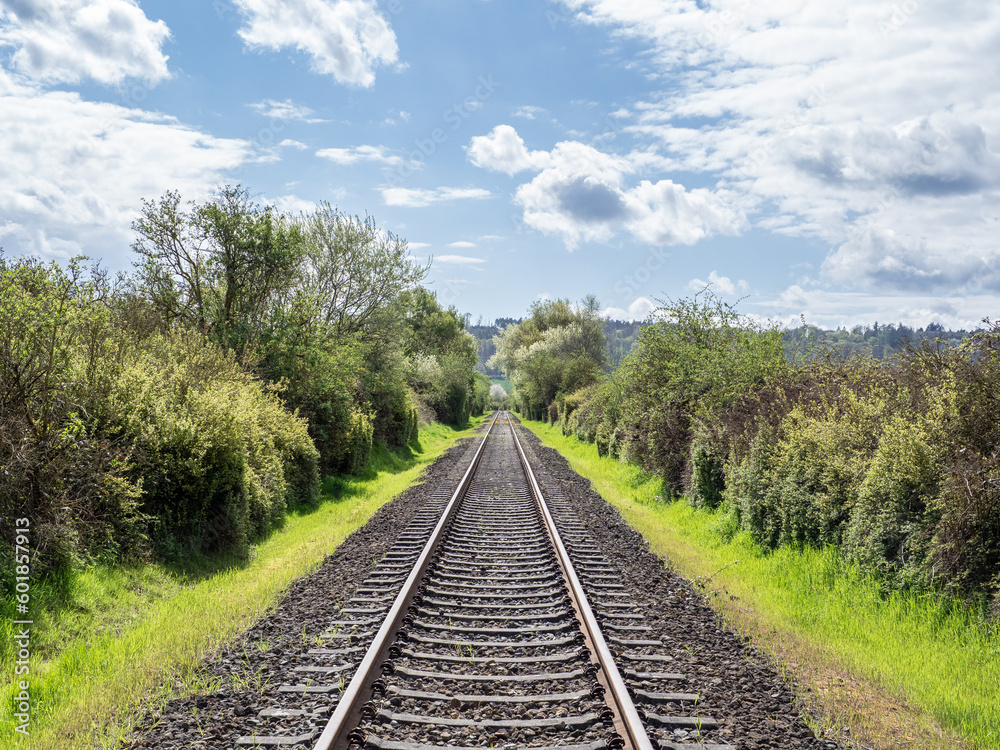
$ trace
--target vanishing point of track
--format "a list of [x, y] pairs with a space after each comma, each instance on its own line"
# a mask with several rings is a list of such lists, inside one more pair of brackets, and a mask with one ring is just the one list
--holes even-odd
[[[700, 734], [718, 727], [714, 719], [698, 711], [698, 695], [670, 690], [685, 676], [665, 671], [672, 658], [663, 654], [663, 643], [649, 636], [640, 611], [597, 544], [590, 539], [565, 497], [543, 496], [508, 414], [496, 416], [480, 444], [469, 449], [467, 467], [453, 492], [441, 487], [431, 493], [423, 508], [311, 649], [315, 664], [295, 667], [295, 678], [280, 691], [296, 698], [311, 694], [321, 699], [317, 713], [333, 711], [320, 736], [248, 733], [237, 741], [243, 747], [311, 747], [315, 750], [433, 750], [437, 748], [519, 748], [591, 750], [602, 748], [732, 750], [727, 746], [696, 741]], [[275, 706], [260, 713], [274, 727], [306, 711]], [[675, 744], [677, 729], [696, 740]]]

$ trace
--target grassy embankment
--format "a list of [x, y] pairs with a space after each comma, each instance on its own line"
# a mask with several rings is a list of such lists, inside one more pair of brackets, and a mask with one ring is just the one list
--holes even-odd
[[769, 653], [796, 682], [803, 701], [818, 718], [813, 729], [841, 736], [847, 726], [855, 739], [875, 748], [1000, 748], [1000, 625], [987, 626], [980, 617], [932, 598], [899, 593], [883, 597], [877, 582], [844, 565], [833, 550], [781, 549], [769, 554], [754, 544], [725, 513], [693, 509], [686, 502], [663, 503], [661, 484], [634, 466], [598, 455], [595, 446], [561, 434], [560, 430], [544, 423], [523, 421], [547, 446], [557, 449], [648, 540], [653, 551], [669, 560], [677, 572], [696, 583], [731, 625]]
[[[471, 435], [471, 428], [461, 431], [437, 424], [421, 430], [418, 445], [401, 455], [376, 446], [369, 469], [359, 478], [328, 478], [324, 485], [324, 501], [316, 511], [290, 514], [283, 528], [257, 547], [250, 561], [194, 561], [182, 570], [153, 564], [133, 569], [92, 567], [57, 585], [37, 583], [32, 589], [31, 734], [27, 739], [14, 732], [11, 710], [13, 666], [10, 648], [12, 610], [2, 612], [0, 661], [4, 682], [0, 690], [0, 746], [70, 750], [74, 748], [115, 748], [127, 737], [144, 701], [162, 702], [172, 695], [198, 689], [197, 668], [203, 658], [258, 620], [293, 580], [315, 569], [345, 537], [365, 523], [377, 509], [409, 486], [456, 438]], [[472, 427], [478, 426], [483, 418], [473, 418]]]

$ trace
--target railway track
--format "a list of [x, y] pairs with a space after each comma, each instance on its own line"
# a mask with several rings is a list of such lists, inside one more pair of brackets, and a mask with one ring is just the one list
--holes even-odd
[[[732, 750], [711, 740], [718, 722], [698, 708], [698, 693], [680, 690], [686, 676], [670, 670], [672, 658], [649, 628], [616, 569], [576, 516], [572, 504], [556, 490], [543, 497], [509, 416], [500, 413], [481, 442], [467, 449], [464, 472], [433, 490], [421, 510], [309, 649], [310, 663], [296, 665], [276, 693], [289, 697], [288, 706], [274, 704], [248, 720], [253, 727], [236, 741], [240, 747], [311, 748], [315, 750], [430, 750], [434, 748], [561, 748], [565, 750], [597, 750], [601, 748]], [[296, 730], [325, 716], [331, 716], [322, 732]]]

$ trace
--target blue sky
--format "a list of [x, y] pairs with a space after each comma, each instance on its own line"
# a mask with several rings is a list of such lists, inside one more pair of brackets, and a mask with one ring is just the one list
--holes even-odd
[[293, 214], [327, 200], [349, 214], [372, 214], [382, 227], [408, 239], [414, 258], [434, 257], [428, 282], [444, 301], [475, 317], [521, 316], [535, 299], [597, 295], [610, 316], [643, 318], [658, 299], [691, 295], [707, 283], [749, 315], [833, 327], [878, 321], [972, 327], [984, 316], [1000, 316], [1000, 161], [996, 146], [1000, 120], [1000, 7], [987, 3], [859, 0], [838, 4], [791, 0], [569, 0], [533, 2], [482, 0], [0, 0], [0, 243], [8, 253], [63, 259], [82, 252], [118, 269], [130, 266], [131, 225], [143, 200], [176, 188], [187, 198], [203, 198], [223, 183], [239, 183]]

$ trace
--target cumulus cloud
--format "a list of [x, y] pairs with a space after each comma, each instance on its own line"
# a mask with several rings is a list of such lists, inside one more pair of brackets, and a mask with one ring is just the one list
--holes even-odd
[[383, 146], [362, 145], [357, 147], [341, 148], [330, 148], [318, 150], [316, 156], [327, 159], [337, 164], [344, 165], [351, 165], [361, 162], [377, 162], [389, 165], [398, 165], [402, 163], [402, 158], [388, 153], [388, 149]]
[[631, 188], [625, 180], [649, 160], [645, 154], [622, 156], [605, 153], [589, 145], [574, 141], [559, 142], [551, 151], [529, 151], [513, 127], [501, 124], [486, 136], [474, 137], [467, 151], [469, 160], [478, 166], [512, 174], [529, 169], [539, 172], [530, 182], [520, 185], [515, 194], [515, 202], [522, 207], [524, 222], [544, 233], [560, 235], [568, 248], [573, 249], [581, 242], [608, 242], [621, 227], [641, 241], [654, 245], [691, 244], [714, 233], [738, 234], [746, 223], [742, 211], [728, 201], [726, 193], [700, 189], [690, 190], [667, 179], [653, 183], [644, 179]]
[[362, 87], [371, 87], [375, 81], [374, 67], [398, 62], [398, 49], [395, 34], [373, 0], [233, 0], [246, 19], [246, 23], [239, 31], [239, 35], [250, 48], [278, 51], [284, 48], [294, 48], [309, 55], [312, 69], [320, 74], [333, 76], [339, 83]]
[[691, 280], [688, 284], [688, 289], [697, 292], [705, 288], [710, 286], [712, 290], [723, 295], [731, 296], [736, 294], [738, 289], [741, 293], [749, 292], [749, 285], [747, 281], [743, 280], [738, 280], [735, 284], [729, 277], [723, 276], [712, 270], [710, 273], [707, 281], [696, 278]]
[[543, 167], [549, 162], [549, 154], [539, 151], [529, 152], [524, 142], [513, 127], [506, 125], [498, 125], [487, 136], [474, 136], [466, 150], [469, 159], [474, 165], [512, 175], [521, 171]]
[[483, 199], [490, 196], [490, 192], [486, 189], [442, 187], [434, 189], [413, 189], [397, 187], [386, 187], [380, 189], [385, 204], [391, 206], [423, 207], [435, 203], [454, 200]]
[[61, 257], [83, 252], [122, 268], [132, 235], [129, 229], [143, 198], [156, 198], [172, 188], [186, 196], [195, 197], [217, 187], [231, 171], [252, 159], [252, 145], [248, 141], [217, 138], [179, 123], [174, 118], [106, 103], [84, 101], [77, 93], [45, 92], [14, 80], [0, 68], [0, 96], [3, 100], [3, 116], [0, 120], [0, 244], [9, 252]]
[[1000, 263], [995, 227], [1000, 218], [1000, 156], [994, 148], [1000, 131], [1000, 103], [989, 76], [969, 76], [968, 70], [994, 70], [1000, 63], [1000, 7], [993, 5], [888, 4], [880, 0], [857, 0], [849, 4], [748, 3], [743, 0], [622, 2], [618, 0], [560, 0], [580, 21], [605, 27], [648, 47], [652, 78], [664, 81], [659, 90], [616, 115], [627, 121], [624, 131], [655, 146], [672, 169], [700, 173], [726, 190], [759, 227], [788, 235], [820, 239], [832, 248], [823, 269], [823, 281], [863, 289], [947, 290], [981, 276], [995, 280]]
[[28, 78], [45, 83], [77, 83], [89, 79], [105, 85], [118, 84], [128, 78], [139, 78], [154, 83], [169, 77], [167, 58], [161, 50], [171, 31], [162, 20], [151, 21], [134, 0], [0, 0], [0, 47], [14, 48], [11, 60], [13, 68]]
[[652, 301], [645, 297], [639, 297], [625, 308], [615, 307], [609, 307], [602, 311], [602, 317], [612, 320], [626, 320], [630, 321], [641, 320], [645, 320], [656, 309], [656, 305]]
[[477, 246], [475, 243], [467, 241], [457, 241], [448, 244], [447, 246], [452, 248], [461, 249], [466, 249], [473, 248]]

